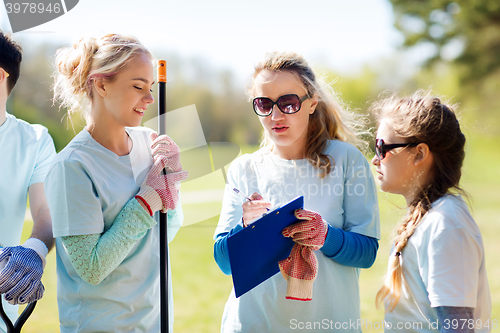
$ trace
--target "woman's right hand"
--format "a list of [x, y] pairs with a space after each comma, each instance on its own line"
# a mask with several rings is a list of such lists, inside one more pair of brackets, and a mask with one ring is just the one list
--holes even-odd
[[265, 214], [271, 206], [271, 203], [263, 200], [263, 197], [259, 193], [255, 192], [250, 196], [251, 201], [246, 201], [242, 204], [243, 214], [243, 223], [245, 227], [252, 223], [258, 218]]
[[161, 155], [167, 158], [165, 165], [166, 172], [169, 173], [179, 172], [182, 171], [182, 168], [180, 160], [180, 150], [176, 143], [172, 139], [166, 135], [159, 135], [155, 131], [150, 134], [153, 161], [154, 163], [158, 160]]

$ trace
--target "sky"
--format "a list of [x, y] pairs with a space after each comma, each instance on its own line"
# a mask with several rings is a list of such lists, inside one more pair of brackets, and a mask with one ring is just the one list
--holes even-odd
[[[231, 70], [240, 78], [249, 77], [255, 64], [269, 51], [294, 51], [303, 55], [314, 66], [326, 66], [343, 73], [355, 72], [365, 64], [392, 54], [402, 41], [402, 37], [393, 27], [394, 19], [390, 3], [386, 0], [310, 0], [306, 1], [292, 0], [254, 0], [250, 1], [222, 0], [205, 1], [199, 0], [143, 0], [139, 1], [123, 0], [79, 0], [78, 4], [66, 14], [39, 26], [14, 34], [14, 38], [19, 38], [25, 49], [30, 43], [59, 42], [69, 46], [81, 37], [91, 35], [97, 36], [110, 33], [133, 34], [158, 56], [164, 54], [175, 54], [180, 57], [205, 59], [212, 67]], [[5, 31], [11, 31], [5, 7], [0, 8], [0, 28]]]
[[[201, 59], [214, 70], [230, 70], [238, 80], [248, 82], [255, 64], [269, 51], [293, 51], [303, 55], [313, 67], [327, 67], [346, 74], [361, 70], [364, 65], [392, 55], [403, 40], [393, 26], [394, 18], [389, 0], [255, 0], [249, 1], [227, 0], [79, 0], [78, 4], [64, 15], [46, 23], [21, 32], [13, 33], [13, 37], [20, 42], [26, 52], [36, 49], [36, 45], [49, 42], [69, 46], [84, 36], [100, 36], [108, 33], [133, 34], [158, 58], [166, 57], [168, 69], [169, 54], [182, 59]], [[0, 8], [0, 28], [5, 32], [12, 32], [5, 8], [2, 4]], [[215, 171], [208, 175], [214, 184], [224, 184], [223, 172]], [[205, 144], [202, 130], [198, 129], [203, 142], [184, 143], [181, 137], [175, 139], [179, 146], [196, 146]], [[220, 211], [208, 212], [197, 220], [186, 215], [186, 220], [195, 223], [210, 217]], [[221, 202], [223, 191], [202, 195]], [[199, 202], [199, 197], [189, 197], [189, 193], [184, 195], [183, 202]], [[194, 118], [188, 122], [195, 125], [201, 124], [194, 109]], [[184, 137], [193, 141], [193, 135]], [[181, 114], [185, 121], [186, 110]]]

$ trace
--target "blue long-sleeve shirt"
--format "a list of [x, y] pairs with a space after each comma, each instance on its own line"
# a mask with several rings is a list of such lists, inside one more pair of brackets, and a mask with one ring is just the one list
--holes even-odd
[[[353, 232], [345, 231], [328, 225], [328, 230], [323, 247], [320, 250], [329, 258], [340, 264], [351, 267], [368, 268], [372, 266], [376, 258], [376, 255], [379, 247], [378, 240], [374, 238]], [[231, 275], [231, 270], [228, 251], [227, 238], [243, 228], [242, 224], [237, 224], [230, 232], [218, 234], [214, 246], [214, 258], [222, 272], [227, 275]]]

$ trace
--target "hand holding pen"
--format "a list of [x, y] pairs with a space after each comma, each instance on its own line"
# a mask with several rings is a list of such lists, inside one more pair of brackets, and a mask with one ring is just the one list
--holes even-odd
[[237, 193], [245, 198], [247, 200], [242, 204], [243, 214], [243, 223], [245, 227], [252, 223], [258, 218], [259, 218], [267, 212], [268, 212], [271, 206], [271, 203], [263, 200], [263, 197], [259, 193], [255, 192], [251, 195], [247, 196], [240, 192], [237, 188], [232, 189]]

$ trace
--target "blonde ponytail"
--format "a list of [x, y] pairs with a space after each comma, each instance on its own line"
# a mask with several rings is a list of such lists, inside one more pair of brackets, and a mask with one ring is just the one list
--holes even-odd
[[56, 54], [56, 68], [58, 73], [55, 77], [54, 90], [54, 101], [60, 99], [60, 107], [66, 107], [70, 115], [75, 112], [83, 110], [87, 103], [86, 97], [90, 96], [89, 87], [87, 80], [92, 67], [93, 56], [98, 50], [98, 45], [95, 38], [82, 38], [70, 48], [59, 49]]

